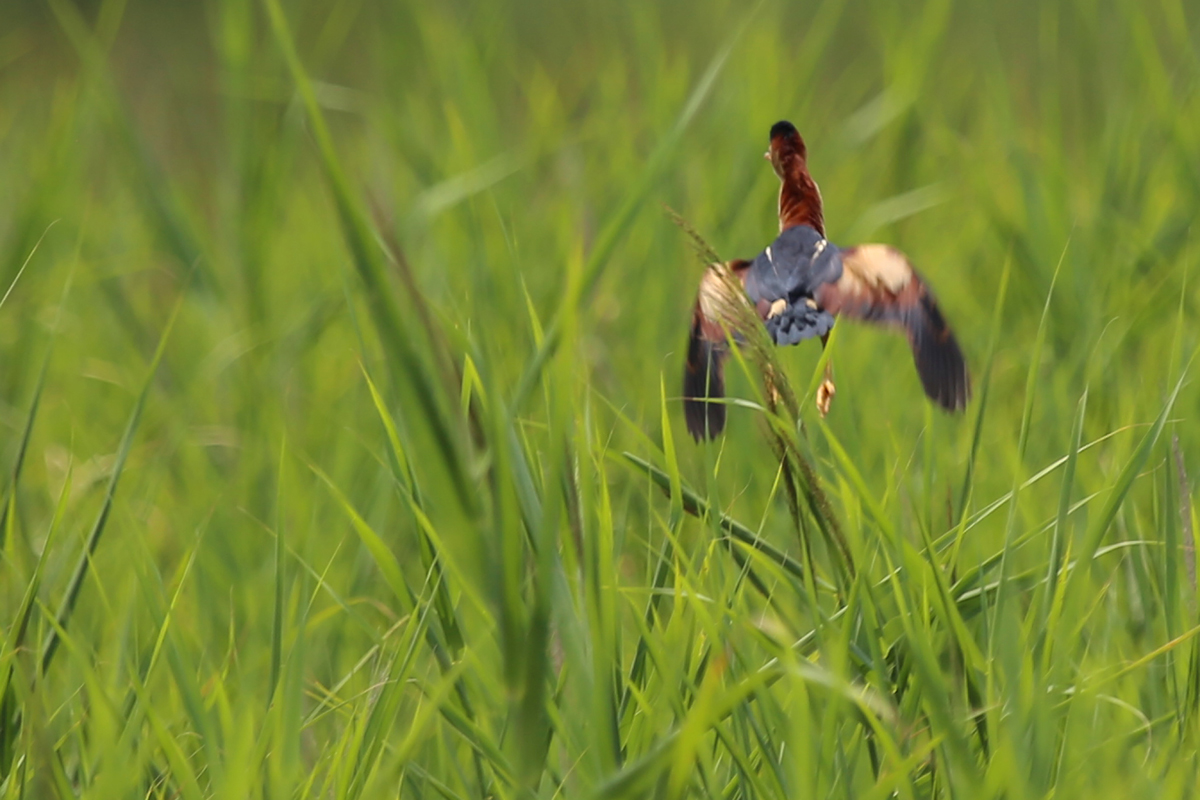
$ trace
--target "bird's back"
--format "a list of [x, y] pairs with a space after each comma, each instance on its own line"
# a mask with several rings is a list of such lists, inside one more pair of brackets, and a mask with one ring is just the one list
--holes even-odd
[[[824, 284], [838, 281], [842, 274], [842, 263], [839, 250], [812, 227], [801, 225], [784, 230], [749, 266], [745, 279], [745, 289], [765, 317], [764, 323], [775, 344], [794, 344], [804, 339], [822, 336], [832, 327], [834, 317], [819, 307], [814, 299], [817, 289]], [[766, 310], [773, 307], [778, 310], [768, 316]], [[778, 308], [778, 301], [783, 301], [782, 309]]]

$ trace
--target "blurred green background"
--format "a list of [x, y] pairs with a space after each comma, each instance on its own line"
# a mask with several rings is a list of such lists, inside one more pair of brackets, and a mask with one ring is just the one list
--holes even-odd
[[[1190, 474], [1200, 471], [1197, 391], [1186, 370], [1197, 344], [1196, 216], [1200, 203], [1200, 6], [1182, 0], [1002, 3], [866, 0], [658, 3], [305, 1], [6, 0], [0, 18], [0, 285], [0, 442], [6, 509], [0, 584], [0, 793], [7, 797], [589, 797], [1183, 797], [1197, 785], [1196, 720], [1200, 691]], [[806, 139], [832, 242], [882, 241], [903, 248], [934, 287], [973, 368], [976, 401], [958, 418], [928, 407], [903, 339], [842, 324], [833, 346], [839, 393], [823, 426], [806, 398], [787, 442], [811, 467], [848, 542], [854, 573], [841, 583], [833, 549], [814, 540], [818, 506], [791, 509], [762, 408], [733, 407], [724, 439], [699, 448], [685, 435], [677, 389], [701, 259], [664, 207], [675, 210], [724, 257], [752, 257], [775, 236], [778, 181], [762, 157], [771, 123], [792, 120]], [[682, 513], [682, 483], [772, 547], [729, 543], [729, 527]], [[821, 349], [813, 344], [774, 354], [798, 395], [810, 384]], [[730, 394], [762, 403], [756, 370], [732, 364]], [[623, 451], [656, 465], [673, 501]]]

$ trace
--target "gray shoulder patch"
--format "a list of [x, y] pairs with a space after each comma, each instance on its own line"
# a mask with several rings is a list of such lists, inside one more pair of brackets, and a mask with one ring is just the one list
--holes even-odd
[[790, 304], [801, 302], [803, 297], [811, 297], [821, 285], [837, 281], [842, 276], [842, 263], [839, 249], [811, 227], [803, 225], [786, 229], [751, 264], [746, 282], [746, 290], [754, 301], [764, 300], [770, 303], [783, 298]]

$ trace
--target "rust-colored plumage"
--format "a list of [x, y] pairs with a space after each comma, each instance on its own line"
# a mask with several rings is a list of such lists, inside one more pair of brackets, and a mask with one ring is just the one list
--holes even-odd
[[825, 233], [822, 200], [819, 188], [807, 170], [807, 148], [802, 138], [791, 123], [784, 121], [775, 124], [770, 131], [770, 146], [764, 157], [768, 159], [781, 182], [778, 207], [780, 232], [797, 225], [809, 225], [824, 237]]
[[[911, 346], [917, 371], [927, 396], [949, 412], [963, 409], [970, 397], [970, 383], [964, 357], [928, 286], [901, 251], [886, 245], [866, 244], [842, 250], [825, 239], [820, 190], [808, 171], [806, 146], [796, 129], [786, 121], [772, 126], [767, 156], [781, 181], [779, 204], [780, 236], [753, 261], [738, 260], [710, 266], [702, 279], [694, 310], [684, 378], [685, 415], [689, 432], [697, 441], [718, 435], [725, 426], [725, 405], [708, 401], [724, 397], [723, 362], [727, 347], [725, 326], [736, 330], [732, 317], [721, 309], [729, 300], [729, 277], [739, 281], [775, 344], [794, 344], [806, 338], [820, 337], [823, 343], [837, 315], [878, 324], [904, 333]], [[827, 412], [835, 390], [830, 366], [816, 400], [822, 416]]]

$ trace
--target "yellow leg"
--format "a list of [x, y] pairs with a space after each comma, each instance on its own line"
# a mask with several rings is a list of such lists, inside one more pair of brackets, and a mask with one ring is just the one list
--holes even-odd
[[[825, 375], [824, 379], [817, 391], [816, 400], [816, 405], [822, 418], [824, 418], [828, 413], [831, 402], [836, 393], [836, 389], [833, 379], [832, 360], [826, 361]], [[828, 334], [821, 336], [822, 347], [824, 348], [828, 339]]]

